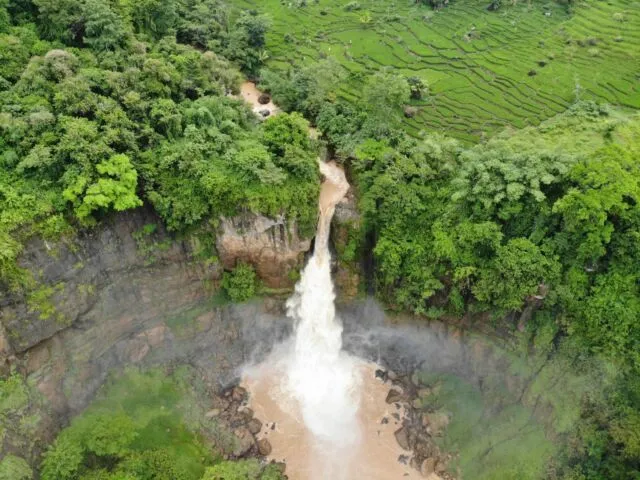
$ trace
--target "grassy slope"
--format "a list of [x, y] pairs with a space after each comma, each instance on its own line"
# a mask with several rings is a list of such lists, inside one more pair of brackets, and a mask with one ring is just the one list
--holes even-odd
[[[239, 7], [254, 8], [271, 16], [274, 26], [268, 38], [269, 67], [287, 69], [289, 64], [311, 62], [325, 55], [335, 57], [351, 74], [342, 92], [346, 98], [355, 98], [361, 89], [362, 75], [386, 65], [407, 75], [416, 75], [427, 81], [431, 89], [430, 97], [419, 103], [422, 107], [419, 115], [406, 123], [410, 132], [417, 134], [422, 130], [442, 130], [455, 137], [471, 140], [493, 133], [505, 126], [522, 127], [536, 124], [562, 111], [575, 100], [577, 89], [582, 99], [592, 99], [640, 109], [640, 4], [636, 0], [586, 1], [578, 4], [573, 15], [553, 2], [533, 1], [531, 7], [522, 1], [514, 6], [506, 6], [497, 12], [486, 11], [488, 0], [454, 0], [451, 6], [436, 12], [425, 6], [416, 6], [413, 1], [360, 0], [361, 10], [348, 12], [344, 8], [347, 0], [308, 0], [306, 7], [296, 7], [294, 2], [275, 0], [233, 0]], [[371, 22], [365, 25], [360, 19], [370, 13]]]

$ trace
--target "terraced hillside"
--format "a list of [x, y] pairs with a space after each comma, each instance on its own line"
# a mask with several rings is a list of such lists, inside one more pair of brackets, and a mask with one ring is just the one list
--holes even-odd
[[417, 135], [422, 130], [442, 130], [455, 137], [471, 140], [487, 135], [506, 125], [517, 127], [536, 124], [565, 109], [577, 96], [640, 109], [640, 0], [587, 0], [577, 3], [572, 12], [555, 2], [506, 0], [498, 11], [488, 11], [489, 0], [453, 0], [450, 6], [438, 11], [410, 0], [361, 0], [357, 3], [340, 0], [233, 0], [237, 5], [267, 13], [274, 23], [267, 44], [270, 68], [284, 68], [327, 56], [335, 57], [349, 73], [349, 79], [342, 90], [346, 98], [354, 98], [361, 89], [363, 74], [387, 66], [407, 75], [418, 76], [430, 85], [430, 95], [419, 103], [419, 114], [407, 122], [408, 130]]

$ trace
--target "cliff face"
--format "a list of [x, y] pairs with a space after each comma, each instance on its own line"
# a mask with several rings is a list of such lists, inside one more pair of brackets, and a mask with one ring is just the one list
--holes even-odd
[[253, 214], [247, 214], [232, 218], [223, 218], [216, 240], [216, 246], [221, 262], [225, 269], [232, 269], [239, 260], [254, 265], [257, 273], [267, 287], [276, 288], [291, 287], [294, 282], [291, 274], [300, 267], [305, 253], [310, 249], [311, 240], [299, 238], [295, 225], [289, 227], [285, 217], [280, 217], [275, 219]]
[[[74, 239], [55, 243], [33, 238], [21, 259], [22, 266], [30, 270], [41, 286], [34, 293], [24, 296], [0, 292], [0, 364], [5, 373], [17, 371], [39, 398], [31, 403], [29, 414], [38, 418], [36, 443], [50, 439], [57, 429], [86, 406], [112, 370], [131, 365], [164, 365], [176, 362], [199, 366], [209, 384], [221, 386], [231, 381], [237, 368], [268, 345], [275, 336], [283, 336], [289, 327], [278, 307], [268, 302], [245, 306], [223, 305], [216, 288], [224, 267], [220, 263], [201, 258], [202, 237], [192, 236], [179, 238], [166, 232], [153, 212], [141, 209], [113, 216], [94, 230], [82, 232]], [[275, 224], [256, 232], [245, 233], [255, 241], [242, 243], [248, 251], [256, 247], [263, 257], [249, 256], [248, 261], [258, 258], [270, 258], [268, 281], [280, 286], [289, 284], [288, 269], [277, 267], [280, 261], [290, 269], [295, 267], [305, 242], [297, 242], [294, 254], [270, 230], [276, 225], [280, 234], [282, 225]], [[17, 428], [0, 441], [0, 453], [19, 450], [24, 456], [26, 437], [33, 435]], [[216, 240], [223, 246], [234, 242], [226, 238], [225, 222]], [[235, 266], [233, 256], [226, 251], [222, 257], [229, 268]], [[34, 446], [32, 456], [37, 457], [38, 448]]]

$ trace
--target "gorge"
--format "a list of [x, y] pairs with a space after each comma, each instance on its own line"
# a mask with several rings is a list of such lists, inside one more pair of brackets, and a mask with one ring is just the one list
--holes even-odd
[[0, 480], [393, 480], [635, 480], [640, 474], [640, 103], [637, 76], [640, 15], [636, 0], [519, 2], [471, 0], [384, 2], [377, 0], [0, 0]]

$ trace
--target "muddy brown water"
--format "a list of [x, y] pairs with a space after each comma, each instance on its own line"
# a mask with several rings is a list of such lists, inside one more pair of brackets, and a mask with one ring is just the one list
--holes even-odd
[[[402, 449], [395, 440], [394, 432], [401, 427], [405, 412], [402, 406], [398, 407], [385, 401], [390, 385], [375, 377], [376, 364], [363, 361], [357, 370], [360, 376], [358, 420], [360, 440], [356, 446], [341, 450], [320, 442], [306, 429], [296, 402], [289, 395], [283, 382], [285, 373], [276, 366], [263, 365], [244, 377], [243, 385], [250, 393], [249, 406], [264, 424], [258, 438], [268, 438], [273, 450], [267, 459], [286, 463], [286, 473], [291, 480], [353, 480], [358, 479], [381, 480], [426, 478], [408, 465], [411, 453]], [[438, 480], [439, 476], [432, 474], [427, 480]]]

